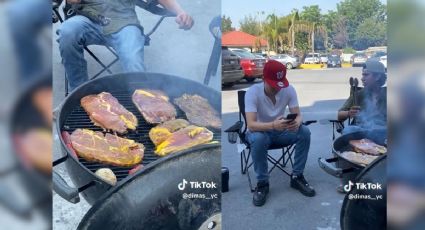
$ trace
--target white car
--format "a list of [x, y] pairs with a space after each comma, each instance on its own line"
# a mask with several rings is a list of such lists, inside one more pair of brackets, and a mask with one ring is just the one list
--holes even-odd
[[321, 54], [320, 57], [320, 62], [323, 63], [327, 63], [328, 61], [328, 55], [326, 54]]
[[269, 58], [280, 62], [285, 65], [287, 69], [297, 68], [299, 66], [299, 62], [298, 62], [297, 58], [291, 56], [286, 54], [280, 54], [272, 56]]
[[304, 61], [305, 64], [316, 64], [320, 63], [320, 54], [318, 53], [308, 53]]

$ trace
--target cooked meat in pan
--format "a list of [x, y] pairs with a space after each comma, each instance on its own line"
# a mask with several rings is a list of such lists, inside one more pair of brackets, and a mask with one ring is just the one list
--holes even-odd
[[145, 90], [139, 89], [134, 92], [132, 96], [132, 100], [146, 121], [151, 124], [157, 124], [165, 122], [165, 121], [174, 120], [177, 114], [175, 107], [169, 102], [169, 98], [164, 92], [157, 90]]
[[20, 134], [15, 135], [15, 146], [19, 155], [23, 161], [26, 166], [32, 167], [46, 174], [50, 174], [52, 170], [52, 134], [50, 130], [44, 129], [32, 129]]
[[189, 122], [183, 119], [174, 119], [176, 120], [167, 121], [155, 127], [150, 130], [149, 135], [150, 138], [155, 145], [156, 146], [158, 145], [164, 141], [175, 132], [180, 129], [183, 128], [187, 127], [189, 124]]
[[360, 153], [355, 152], [351, 151], [345, 151], [347, 152], [342, 152], [341, 155], [342, 157], [351, 162], [365, 166], [366, 166], [375, 160], [379, 156], [376, 156]]
[[209, 130], [207, 128], [190, 125], [171, 134], [166, 140], [159, 144], [156, 148], [155, 153], [160, 156], [164, 156], [169, 154], [175, 152], [187, 149], [201, 144], [208, 143], [213, 139], [213, 133]]
[[96, 126], [100, 126], [104, 129], [115, 131], [119, 133], [126, 133], [127, 129], [134, 130], [136, 129], [138, 122], [136, 116], [130, 112], [120, 104], [118, 100], [109, 93], [107, 92], [103, 92], [96, 95], [90, 95], [86, 96], [81, 99], [81, 105], [88, 114], [90, 118]]
[[192, 123], [199, 126], [206, 127], [212, 127], [217, 129], [221, 128], [221, 120], [218, 112], [209, 104], [208, 100], [198, 95], [193, 95], [185, 94], [180, 97], [175, 99], [174, 102], [181, 109], [185, 112], [187, 119]]
[[354, 151], [372, 155], [381, 155], [386, 153], [387, 151], [387, 149], [383, 146], [379, 145], [368, 139], [361, 139], [359, 140], [350, 140], [349, 143], [354, 149]]
[[88, 161], [98, 162], [116, 166], [129, 167], [138, 164], [142, 161], [144, 154], [144, 145], [129, 139], [122, 138], [108, 133], [104, 134], [100, 132], [96, 132], [85, 129], [76, 129], [71, 135], [71, 141], [72, 147], [78, 155]]

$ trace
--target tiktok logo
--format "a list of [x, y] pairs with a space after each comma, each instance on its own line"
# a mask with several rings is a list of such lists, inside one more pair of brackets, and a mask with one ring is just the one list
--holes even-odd
[[188, 185], [188, 180], [187, 182], [184, 178], [182, 182], [178, 184], [178, 189], [182, 191], [185, 189], [186, 185], [187, 183]]
[[354, 184], [354, 182], [353, 184], [350, 180], [349, 183], [346, 185], [344, 185], [344, 191], [348, 192], [352, 190], [351, 189]]

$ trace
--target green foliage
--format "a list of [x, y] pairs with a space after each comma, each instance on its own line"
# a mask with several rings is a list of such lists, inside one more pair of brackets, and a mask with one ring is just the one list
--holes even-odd
[[355, 43], [354, 41], [353, 47], [358, 50], [363, 50], [369, 48], [367, 47], [385, 45], [386, 43], [386, 24], [379, 22], [372, 18], [369, 18], [359, 25], [355, 33], [354, 37]]
[[259, 36], [261, 33], [261, 27], [260, 23], [256, 18], [251, 15], [247, 15], [249, 16], [245, 16], [240, 22], [240, 30], [244, 32], [255, 36]]
[[349, 54], [353, 54], [357, 52], [352, 48], [351, 47], [347, 47], [343, 49], [343, 53]]
[[222, 16], [221, 27], [223, 34], [224, 32], [233, 31], [236, 29], [232, 27], [232, 22], [230, 18], [231, 17], [227, 17], [224, 15]]
[[305, 6], [304, 5], [303, 10], [300, 14], [300, 19], [305, 21], [312, 22], [321, 22], [322, 15], [321, 15], [320, 11], [321, 11], [318, 5], [314, 5], [310, 6]]

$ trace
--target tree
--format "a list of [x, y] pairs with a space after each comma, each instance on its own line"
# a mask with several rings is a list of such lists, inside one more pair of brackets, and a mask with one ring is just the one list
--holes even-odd
[[259, 36], [261, 33], [261, 28], [259, 23], [256, 19], [256, 18], [250, 15], [246, 16], [240, 22], [240, 30], [244, 32], [255, 36]]
[[320, 11], [321, 11], [318, 5], [314, 5], [310, 6], [305, 6], [304, 5], [303, 10], [300, 14], [300, 19], [305, 21], [312, 22], [317, 22], [315, 23], [321, 22], [321, 18], [322, 18]]
[[337, 48], [341, 49], [347, 47], [348, 42], [349, 40], [346, 23], [346, 19], [343, 17], [338, 17], [337, 20], [333, 26], [333, 29], [334, 33], [332, 37], [333, 43], [333, 45]]
[[221, 28], [223, 33], [226, 32], [230, 31], [234, 31], [236, 29], [232, 27], [232, 22], [230, 18], [230, 17], [225, 18], [227, 17], [224, 14], [222, 17]]
[[353, 48], [360, 50], [366, 49], [371, 46], [379, 46], [386, 45], [386, 24], [379, 22], [372, 18], [368, 18], [361, 24], [360, 24], [355, 33], [355, 43], [353, 44]]
[[356, 32], [359, 26], [364, 23], [366, 19], [373, 18], [374, 20], [378, 20], [382, 22], [386, 23], [386, 7], [378, 0], [345, 0], [337, 4], [337, 11], [339, 15], [343, 16], [346, 20], [347, 24], [346, 23], [349, 40], [349, 44], [353, 46], [356, 41]]

